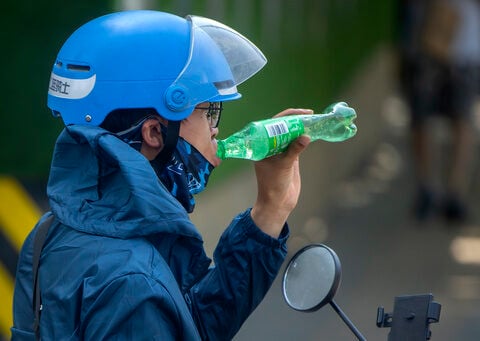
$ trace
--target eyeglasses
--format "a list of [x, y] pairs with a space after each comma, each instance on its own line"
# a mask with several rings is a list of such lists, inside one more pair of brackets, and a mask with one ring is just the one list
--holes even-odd
[[219, 124], [220, 119], [223, 108], [223, 102], [210, 102], [208, 107], [195, 107], [195, 109], [207, 110], [207, 113], [206, 113], [209, 124], [211, 128], [217, 128]]

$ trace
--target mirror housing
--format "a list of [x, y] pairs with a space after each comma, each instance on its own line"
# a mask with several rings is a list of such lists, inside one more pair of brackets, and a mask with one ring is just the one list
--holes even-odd
[[332, 300], [340, 284], [341, 272], [341, 267], [339, 259], [333, 250], [322, 244], [312, 244], [304, 247], [295, 254], [289, 262], [284, 272], [282, 289], [284, 297], [288, 305], [295, 310], [309, 312], [315, 311], [327, 304]]
[[341, 272], [341, 267], [339, 259], [335, 252], [328, 247], [322, 244], [312, 244], [304, 247], [295, 254], [287, 265], [283, 278], [282, 289], [285, 300], [290, 307], [296, 310], [304, 312], [314, 312], [328, 303], [335, 310], [356, 337], [361, 341], [367, 340], [365, 338], [335, 302], [333, 298], [340, 284]]

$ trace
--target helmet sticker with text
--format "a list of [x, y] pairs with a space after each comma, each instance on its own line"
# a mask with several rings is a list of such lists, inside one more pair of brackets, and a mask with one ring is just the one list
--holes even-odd
[[84, 79], [75, 79], [62, 77], [53, 73], [51, 75], [48, 93], [53, 96], [62, 98], [71, 99], [80, 99], [86, 97], [93, 89], [95, 85], [96, 79], [96, 75], [91, 76], [90, 78]]

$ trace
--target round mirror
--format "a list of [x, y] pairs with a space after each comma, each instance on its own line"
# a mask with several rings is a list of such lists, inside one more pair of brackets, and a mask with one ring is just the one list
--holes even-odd
[[340, 262], [337, 256], [333, 250], [322, 244], [313, 244], [305, 247], [298, 251], [291, 259], [286, 268], [283, 279], [283, 294], [285, 299], [289, 306], [296, 310], [305, 311], [313, 311], [317, 310], [332, 300], [340, 284], [341, 268]]

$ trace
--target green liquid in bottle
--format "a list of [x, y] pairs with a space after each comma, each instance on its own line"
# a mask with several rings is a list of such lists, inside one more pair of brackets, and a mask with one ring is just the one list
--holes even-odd
[[267, 157], [284, 152], [288, 147], [290, 143], [303, 134], [309, 136], [312, 141], [320, 139], [331, 142], [336, 142], [343, 141], [352, 137], [356, 134], [357, 128], [353, 122], [356, 117], [355, 110], [342, 101], [331, 105], [324, 110], [322, 114], [308, 115], [296, 115], [286, 116], [259, 121], [249, 123], [246, 127], [223, 140], [218, 140], [218, 145], [217, 156], [222, 159], [231, 158], [238, 158], [254, 160], [261, 160]]

